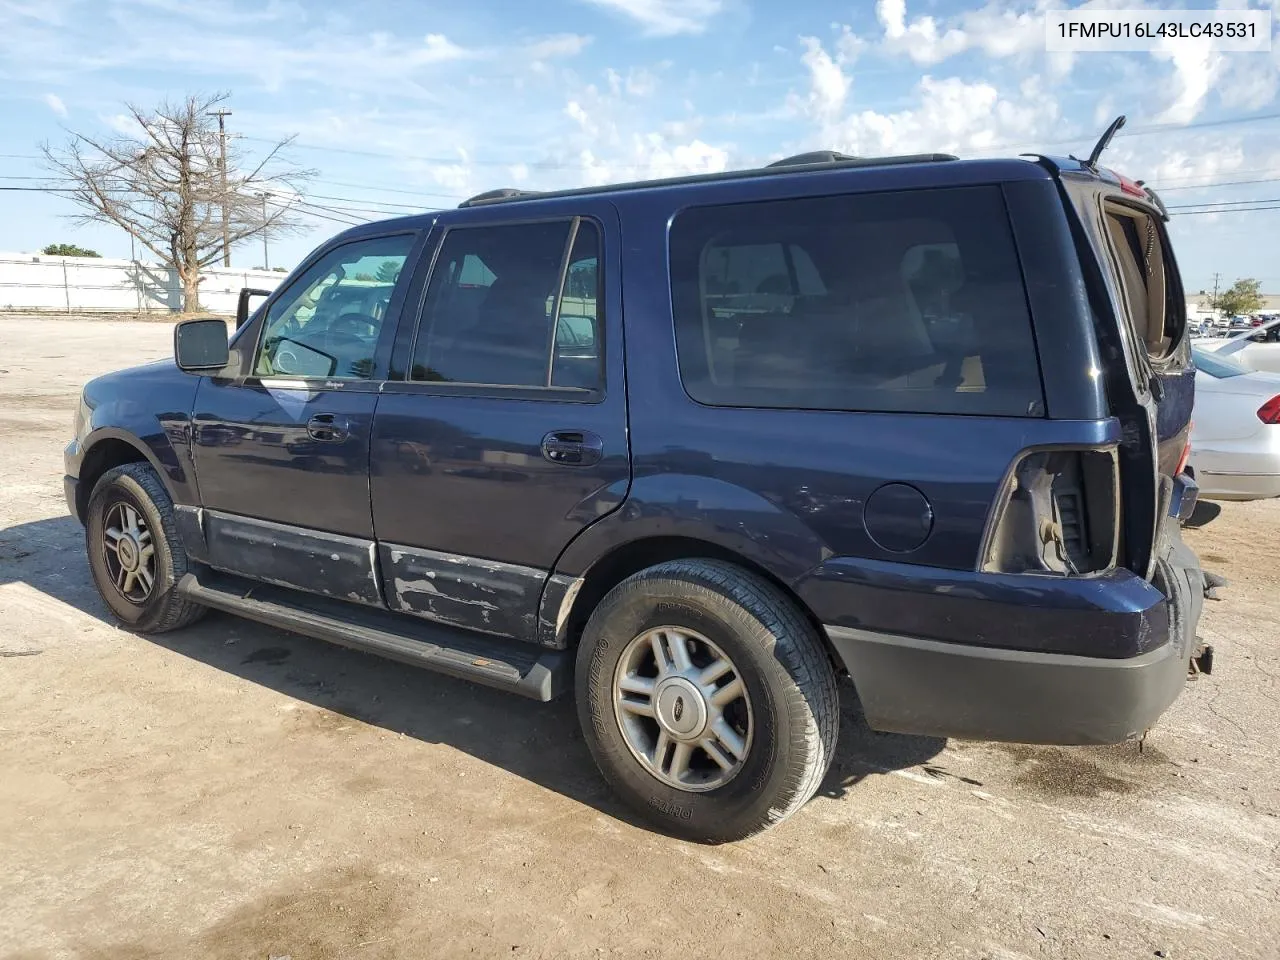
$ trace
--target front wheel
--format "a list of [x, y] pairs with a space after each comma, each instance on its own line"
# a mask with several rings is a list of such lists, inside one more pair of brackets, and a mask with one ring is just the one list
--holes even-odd
[[88, 560], [96, 588], [113, 614], [126, 625], [142, 633], [159, 633], [189, 625], [207, 611], [177, 594], [176, 584], [188, 570], [188, 560], [175, 527], [172, 502], [154, 469], [143, 463], [129, 463], [105, 472], [95, 485], [88, 506], [85, 529]]
[[623, 581], [602, 600], [586, 626], [577, 657], [577, 704], [585, 739], [601, 771], [627, 803], [670, 833], [702, 842], [727, 842], [750, 836], [790, 816], [815, 793], [832, 759], [838, 728], [838, 694], [834, 672], [817, 632], [790, 600], [768, 581], [727, 562], [683, 559], [654, 566]]

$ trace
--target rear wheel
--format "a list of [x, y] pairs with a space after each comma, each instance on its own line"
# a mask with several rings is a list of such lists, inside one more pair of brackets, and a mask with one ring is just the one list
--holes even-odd
[[188, 561], [175, 527], [172, 502], [154, 470], [145, 463], [129, 463], [106, 472], [95, 485], [88, 506], [85, 530], [89, 564], [96, 588], [113, 614], [128, 626], [143, 633], [159, 633], [185, 626], [202, 616], [207, 609], [178, 595], [175, 587], [188, 568]]
[[615, 587], [592, 614], [579, 647], [576, 676], [578, 707], [585, 738], [600, 769], [625, 801], [672, 834], [700, 841], [723, 842], [745, 838], [788, 817], [812, 796], [831, 762], [838, 728], [838, 694], [833, 669], [814, 627], [776, 587], [754, 574], [722, 561], [684, 560], [661, 564], [637, 574]]

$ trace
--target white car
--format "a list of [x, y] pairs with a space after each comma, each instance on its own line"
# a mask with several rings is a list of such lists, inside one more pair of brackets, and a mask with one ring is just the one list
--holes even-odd
[[1206, 349], [1203, 344], [1194, 344], [1192, 350], [1196, 365], [1196, 390], [1189, 465], [1200, 488], [1199, 497], [1209, 500], [1253, 500], [1280, 496], [1280, 374], [1250, 370], [1232, 356]]
[[1280, 325], [1280, 317], [1273, 317], [1260, 325], [1236, 334], [1229, 339], [1207, 338], [1193, 338], [1193, 346], [1212, 352], [1221, 357], [1232, 357], [1249, 370], [1280, 373], [1280, 340], [1267, 339], [1264, 343], [1252, 339]]

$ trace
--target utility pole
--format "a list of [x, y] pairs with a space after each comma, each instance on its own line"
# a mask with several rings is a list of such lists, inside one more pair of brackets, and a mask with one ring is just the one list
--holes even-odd
[[1210, 303], [1211, 309], [1216, 312], [1218, 309], [1218, 294], [1220, 277], [1220, 273], [1215, 272], [1213, 276], [1214, 283], [1212, 299]]
[[265, 271], [270, 269], [268, 250], [268, 244], [267, 225], [268, 221], [267, 204], [269, 193], [264, 192], [259, 195], [262, 202], [262, 235], [263, 247], [264, 267]]
[[233, 113], [229, 110], [220, 109], [211, 111], [207, 114], [218, 118], [221, 157], [220, 164], [223, 249], [223, 259], [225, 267], [230, 267], [229, 226], [227, 163], [225, 117]]

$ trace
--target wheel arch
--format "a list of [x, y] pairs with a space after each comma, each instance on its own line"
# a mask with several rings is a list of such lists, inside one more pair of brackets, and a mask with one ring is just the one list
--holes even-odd
[[88, 504], [94, 488], [102, 476], [111, 469], [129, 463], [144, 462], [152, 467], [171, 498], [175, 499], [165, 471], [145, 445], [126, 433], [108, 428], [97, 432], [90, 438], [80, 465], [76, 499], [77, 515], [82, 524], [86, 521]]
[[606, 594], [625, 579], [645, 569], [669, 561], [687, 559], [712, 559], [730, 563], [768, 582], [787, 598], [815, 629], [836, 672], [843, 673], [844, 667], [829, 639], [822, 623], [788, 583], [762, 565], [740, 552], [712, 541], [684, 535], [654, 535], [627, 541], [612, 548], [595, 560], [579, 578], [576, 590], [566, 594], [563, 602], [570, 604], [567, 614], [559, 614], [564, 626], [564, 641], [568, 647], [576, 647], [588, 619]]

